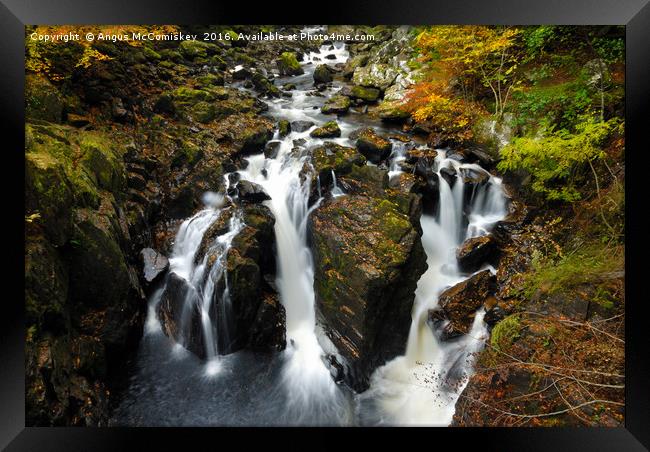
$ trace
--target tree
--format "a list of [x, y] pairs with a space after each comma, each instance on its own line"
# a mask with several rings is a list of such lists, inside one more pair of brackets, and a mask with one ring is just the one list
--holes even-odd
[[465, 100], [474, 100], [477, 84], [488, 87], [493, 95], [495, 106], [494, 114], [498, 117], [502, 116], [512, 91], [519, 84], [514, 75], [518, 64], [517, 39], [521, 30], [510, 27], [461, 26], [437, 26], [424, 30], [416, 39], [417, 44], [426, 54], [425, 59], [436, 60], [446, 64], [458, 79]]

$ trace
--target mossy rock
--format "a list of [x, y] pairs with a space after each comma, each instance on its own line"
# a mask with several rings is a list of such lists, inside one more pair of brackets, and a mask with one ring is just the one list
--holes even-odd
[[351, 102], [349, 97], [341, 95], [335, 95], [328, 99], [321, 109], [322, 114], [343, 114], [347, 112], [351, 106]]
[[316, 67], [313, 74], [314, 84], [323, 84], [331, 82], [333, 80], [333, 76], [328, 66], [324, 64], [321, 64]]
[[194, 119], [199, 122], [204, 123], [208, 123], [215, 119], [216, 115], [216, 110], [214, 105], [207, 102], [203, 101], [199, 102], [192, 106], [191, 113]]
[[43, 77], [30, 74], [25, 78], [25, 112], [27, 118], [36, 119], [52, 122], [60, 123], [62, 118], [64, 102], [62, 97], [58, 90], [49, 81]]
[[65, 327], [66, 319], [66, 303], [68, 292], [68, 272], [58, 252], [47, 239], [42, 236], [28, 236], [25, 245], [25, 310], [27, 323], [35, 325], [38, 331], [45, 327], [51, 331], [60, 331]]
[[278, 129], [280, 137], [284, 137], [288, 135], [291, 131], [291, 126], [289, 121], [287, 120], [280, 120], [278, 123]]
[[214, 46], [209, 44], [202, 41], [192, 40], [185, 40], [180, 43], [179, 48], [180, 53], [188, 60], [195, 60], [198, 58], [206, 58], [210, 54], [214, 54]]
[[352, 165], [360, 166], [365, 165], [366, 161], [365, 157], [354, 148], [342, 146], [332, 142], [327, 142], [312, 150], [312, 164], [316, 172], [320, 178], [321, 184], [327, 184], [331, 182], [331, 171], [338, 175], [348, 174], [352, 170]]
[[324, 124], [320, 127], [317, 128], [310, 132], [310, 136], [316, 138], [326, 138], [341, 137], [341, 131], [336, 121], [329, 121]]
[[82, 162], [96, 182], [97, 186], [118, 195], [122, 194], [126, 185], [126, 177], [124, 165], [119, 155], [114, 149], [114, 144], [110, 142], [110, 138], [99, 134], [95, 134], [91, 132], [83, 135], [80, 140], [80, 148], [83, 153]]
[[358, 99], [368, 102], [374, 102], [378, 100], [380, 94], [380, 90], [374, 88], [359, 86], [354, 86], [351, 90], [351, 97]]
[[199, 87], [204, 89], [209, 88], [215, 86], [224, 86], [224, 78], [222, 74], [214, 74], [210, 73], [199, 77], [198, 76], [196, 80]]
[[291, 52], [283, 52], [280, 56], [276, 62], [279, 71], [281, 75], [299, 75], [304, 73], [304, 71], [297, 59], [295, 53]]
[[172, 92], [173, 99], [177, 102], [187, 105], [193, 105], [199, 102], [204, 101], [210, 101], [214, 100], [214, 97], [209, 91], [200, 89], [196, 89], [185, 86], [183, 86], [176, 89]]

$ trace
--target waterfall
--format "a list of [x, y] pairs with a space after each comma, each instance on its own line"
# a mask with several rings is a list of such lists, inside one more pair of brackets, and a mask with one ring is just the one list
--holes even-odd
[[[228, 231], [214, 239], [202, 260], [196, 263], [196, 254], [207, 230], [225, 212], [223, 195], [207, 193], [203, 200], [206, 207], [181, 224], [175, 239], [169, 270], [189, 283], [180, 329], [187, 330], [192, 308], [199, 307], [207, 363], [183, 351], [183, 336], [171, 352], [179, 355], [169, 360], [149, 350], [169, 342], [162, 334], [156, 312], [165, 288], [158, 289], [151, 297], [145, 327], [147, 354], [129, 406], [137, 423], [145, 419], [170, 420], [169, 403], [175, 404], [174, 416], [182, 424], [212, 425], [289, 424], [305, 425], [398, 424], [449, 425], [456, 401], [472, 369], [472, 353], [480, 350], [487, 333], [480, 309], [468, 335], [442, 343], [427, 323], [428, 311], [436, 307], [440, 292], [464, 279], [456, 263], [455, 250], [467, 238], [489, 233], [491, 227], [505, 215], [505, 201], [500, 179], [487, 175], [487, 181], [470, 192], [462, 176], [472, 173], [487, 174], [480, 166], [461, 163], [440, 150], [432, 165], [439, 178], [439, 201], [436, 216], [423, 215], [420, 219], [428, 267], [417, 284], [406, 353], [374, 371], [369, 389], [352, 400], [348, 391], [335, 383], [323, 359], [325, 352], [336, 354], [336, 349], [323, 332], [316, 316], [313, 260], [307, 241], [307, 221], [312, 210], [318, 208], [320, 200], [309, 206], [311, 181], [309, 149], [326, 141], [354, 147], [349, 133], [365, 124], [354, 112], [337, 119], [342, 136], [325, 140], [309, 137], [310, 130], [334, 118], [320, 113], [324, 98], [313, 95], [313, 73], [317, 64], [343, 64], [349, 56], [344, 43], [335, 43], [303, 56], [304, 75], [275, 79], [278, 86], [287, 81], [297, 85], [291, 96], [267, 100], [269, 116], [274, 120], [309, 121], [315, 125], [305, 131], [292, 131], [282, 138], [277, 131], [273, 139], [280, 141], [275, 158], [266, 158], [263, 153], [247, 156], [245, 168], [237, 171], [240, 178], [260, 185], [272, 199], [263, 202], [274, 214], [277, 270], [275, 284], [286, 313], [287, 349], [278, 356], [262, 357], [243, 350], [226, 356], [220, 356], [229, 337], [230, 288], [226, 284], [221, 293], [215, 294], [219, 280], [225, 280], [226, 258], [233, 239], [244, 225], [239, 214], [231, 216]], [[389, 163], [389, 178], [402, 172], [401, 164], [406, 158], [407, 144], [391, 138], [393, 149]], [[333, 170], [331, 196], [345, 196]], [[342, 88], [336, 82], [325, 94], [332, 95]], [[201, 379], [195, 378], [194, 366], [201, 367]], [[321, 194], [320, 179], [316, 180], [319, 198]], [[231, 180], [224, 175], [226, 188]], [[217, 257], [208, 263], [208, 255]], [[167, 400], [167, 393], [177, 395]]]
[[[506, 215], [506, 200], [502, 190], [500, 179], [490, 175], [478, 165], [464, 164], [447, 157], [446, 152], [439, 150], [433, 166], [439, 177], [439, 206], [437, 216], [422, 215], [421, 222], [423, 232], [422, 241], [427, 257], [428, 268], [418, 282], [412, 314], [412, 322], [404, 356], [398, 357], [376, 370], [371, 379], [370, 389], [358, 397], [362, 408], [362, 422], [366, 424], [428, 425], [447, 426], [452, 422], [456, 402], [465, 387], [472, 372], [475, 352], [480, 351], [487, 337], [487, 330], [483, 320], [484, 312], [483, 307], [478, 311], [468, 334], [447, 342], [441, 342], [427, 322], [428, 311], [437, 307], [439, 293], [465, 279], [458, 269], [455, 254], [457, 247], [467, 238], [487, 234], [493, 225]], [[489, 178], [487, 183], [478, 186], [474, 195], [470, 200], [468, 222], [463, 217], [465, 183], [462, 177], [467, 170], [485, 173]], [[442, 173], [450, 169], [455, 175], [451, 186]]]

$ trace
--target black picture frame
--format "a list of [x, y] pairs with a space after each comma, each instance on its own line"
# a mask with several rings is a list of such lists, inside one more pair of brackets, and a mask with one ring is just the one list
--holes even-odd
[[[0, 0], [0, 91], [2, 123], [6, 127], [4, 135], [3, 208], [7, 211], [5, 245], [10, 254], [5, 260], [5, 287], [11, 286], [16, 292], [5, 290], [0, 313], [0, 446], [10, 451], [35, 450], [95, 451], [130, 448], [167, 449], [173, 446], [191, 448], [190, 440], [201, 439], [213, 447], [235, 444], [246, 449], [252, 440], [266, 447], [313, 449], [332, 449], [351, 445], [361, 440], [365, 449], [386, 443], [393, 434], [404, 436], [405, 445], [419, 440], [430, 447], [443, 447], [444, 442], [465, 446], [471, 442], [485, 450], [555, 450], [626, 451], [647, 450], [650, 446], [650, 371], [647, 346], [650, 342], [643, 309], [647, 302], [642, 286], [644, 248], [643, 216], [645, 157], [650, 150], [647, 128], [648, 109], [650, 98], [650, 0], [451, 0], [441, 1], [393, 0], [291, 4], [286, 2], [267, 4], [197, 0], [178, 2], [171, 0], [29, 0]], [[465, 429], [339, 429], [256, 429], [252, 432], [238, 428], [223, 429], [75, 428], [25, 428], [24, 355], [24, 290], [17, 282], [25, 250], [17, 238], [24, 227], [21, 217], [21, 197], [16, 194], [24, 162], [20, 149], [24, 147], [24, 24], [145, 23], [204, 23], [217, 24], [252, 23], [425, 24], [570, 24], [574, 25], [605, 24], [626, 25], [626, 294], [626, 389], [625, 428]], [[305, 433], [309, 442], [300, 442], [294, 435]]]

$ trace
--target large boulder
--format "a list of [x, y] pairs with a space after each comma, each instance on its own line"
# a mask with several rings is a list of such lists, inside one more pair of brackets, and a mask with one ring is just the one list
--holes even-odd
[[328, 65], [322, 64], [316, 67], [313, 74], [314, 83], [318, 85], [319, 84], [323, 84], [331, 82], [333, 79], [332, 71], [330, 69]]
[[341, 136], [341, 131], [336, 121], [328, 121], [321, 126], [317, 128], [310, 132], [310, 136], [314, 138], [332, 138]]
[[[260, 351], [282, 350], [285, 346], [284, 308], [277, 302], [277, 296], [265, 281], [274, 280], [275, 270], [274, 250], [275, 240], [273, 215], [268, 207], [258, 204], [246, 204], [239, 208], [232, 206], [226, 207], [205, 233], [195, 256], [195, 265], [206, 264], [209, 272], [213, 265], [224, 265], [224, 270], [215, 284], [209, 315], [212, 322], [224, 326], [216, 339], [219, 353], [228, 354], [247, 347]], [[193, 307], [183, 322], [180, 316], [186, 303], [191, 302], [199, 293], [171, 272], [168, 278], [158, 311], [164, 332], [181, 343], [186, 348], [203, 359], [207, 354], [198, 308]], [[240, 215], [244, 225], [232, 241], [230, 247], [223, 256], [224, 248], [214, 245], [219, 237], [230, 231], [231, 221], [235, 215]], [[228, 303], [228, 314], [224, 316], [224, 310], [219, 308], [222, 303]]]
[[349, 110], [351, 103], [350, 98], [346, 96], [340, 95], [335, 95], [328, 99], [325, 103], [321, 109], [321, 112], [325, 114], [341, 114], [345, 113]]
[[323, 317], [327, 335], [337, 347], [345, 362], [335, 365], [344, 369], [344, 381], [358, 392], [367, 389], [369, 376], [378, 366], [403, 353], [409, 330], [414, 293], [419, 278], [426, 268], [426, 258], [414, 220], [410, 214], [411, 204], [420, 201], [417, 195], [399, 193], [389, 189], [387, 172], [371, 166], [352, 166], [351, 172], [340, 179], [350, 187], [349, 195], [326, 199], [310, 218], [309, 231], [315, 265], [314, 285], [317, 306]]
[[[312, 153], [312, 164], [321, 184], [326, 185], [332, 183], [332, 171], [339, 176], [350, 173], [353, 165], [359, 166], [366, 164], [366, 158], [358, 152], [355, 148], [347, 147], [328, 141], [310, 150]], [[316, 179], [311, 182], [316, 185]]]
[[386, 64], [378, 63], [374, 63], [367, 66], [361, 67], [357, 67], [354, 72], [352, 79], [355, 85], [376, 88], [382, 91], [386, 90], [394, 82], [398, 75], [398, 71], [394, 68]]
[[472, 325], [475, 313], [490, 297], [494, 290], [495, 278], [489, 270], [484, 270], [442, 292], [439, 297], [439, 310], [430, 310], [429, 315], [434, 324], [438, 321], [448, 321], [441, 333], [441, 339], [446, 340], [468, 333]]
[[356, 146], [360, 153], [364, 155], [370, 162], [377, 164], [389, 157], [392, 149], [392, 143], [387, 139], [377, 134], [373, 129], [368, 127], [354, 132], [351, 137], [356, 140]]
[[359, 86], [354, 86], [351, 90], [351, 97], [356, 99], [360, 99], [366, 102], [373, 102], [377, 101], [380, 95], [380, 90], [375, 88]]
[[295, 53], [291, 52], [283, 52], [280, 56], [276, 62], [279, 71], [281, 75], [299, 75], [304, 73], [304, 71], [300, 64], [297, 60]]
[[468, 239], [457, 250], [456, 255], [459, 267], [462, 271], [469, 272], [475, 271], [484, 264], [491, 262], [497, 250], [496, 244], [494, 238], [490, 235], [486, 235]]
[[262, 202], [266, 200], [270, 200], [271, 198], [266, 192], [263, 187], [258, 184], [246, 180], [242, 180], [238, 182], [237, 186], [239, 198], [243, 201], [253, 203], [258, 203]]

